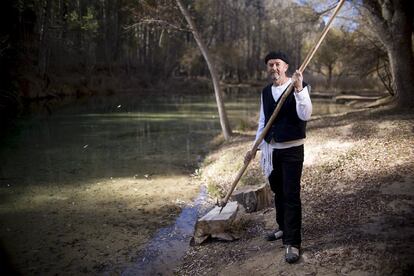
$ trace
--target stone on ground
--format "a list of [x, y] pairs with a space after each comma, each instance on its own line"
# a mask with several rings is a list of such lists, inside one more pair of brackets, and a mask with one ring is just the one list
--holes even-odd
[[221, 213], [220, 212], [221, 207], [217, 206], [196, 222], [193, 240], [196, 245], [198, 245], [202, 243], [210, 237], [225, 240], [233, 240], [237, 238], [227, 231], [229, 231], [238, 211], [238, 202], [228, 202], [226, 206], [223, 209]]

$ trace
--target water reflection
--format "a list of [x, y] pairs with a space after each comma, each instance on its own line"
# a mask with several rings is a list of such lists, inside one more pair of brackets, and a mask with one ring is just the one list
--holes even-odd
[[[77, 102], [73, 105], [64, 107], [49, 116], [38, 116], [20, 120], [14, 131], [0, 142], [0, 217], [5, 227], [0, 228], [0, 234], [16, 258], [18, 267], [26, 274], [57, 274], [63, 270], [69, 274], [79, 274], [79, 269], [100, 274], [102, 267], [118, 266], [111, 261], [128, 262], [121, 256], [131, 256], [159, 227], [173, 220], [171, 215], [178, 199], [190, 200], [197, 193], [196, 188], [188, 182], [186, 174], [192, 171], [208, 150], [208, 142], [221, 131], [214, 96], [156, 96], [119, 95], [108, 97], [97, 97]], [[233, 128], [242, 127], [244, 121], [256, 121], [260, 99], [258, 94], [226, 95], [227, 111]], [[192, 227], [195, 211], [190, 208], [184, 210], [174, 229]], [[314, 113], [333, 112], [330, 104], [314, 102]], [[156, 250], [158, 245], [150, 242], [148, 250]], [[173, 229], [160, 230], [160, 235]], [[172, 252], [178, 248], [174, 240]], [[188, 240], [186, 233], [183, 245]], [[171, 252], [166, 252], [165, 256], [169, 257]], [[181, 253], [186, 247], [180, 247]], [[156, 263], [163, 258], [162, 254]]]
[[[175, 173], [196, 164], [197, 156], [205, 152], [208, 139], [217, 134], [219, 130], [217, 121], [214, 117], [215, 111], [211, 105], [202, 106], [203, 99], [199, 99], [199, 105], [190, 105], [191, 99], [181, 99], [174, 103], [170, 98], [151, 100], [142, 99], [138, 97], [125, 96], [93, 99], [75, 106], [65, 108], [49, 117], [39, 117], [21, 121], [18, 127], [18, 132], [6, 139], [3, 143], [1, 154], [3, 160], [1, 176], [14, 183], [43, 184], [62, 182], [69, 182], [86, 178], [117, 177], [140, 175], [149, 173], [158, 174]], [[186, 104], [181, 106], [184, 100]]]
[[[34, 118], [20, 121], [16, 132], [3, 141], [0, 156], [3, 162], [0, 172], [0, 178], [14, 184], [30, 184], [69, 183], [74, 181], [81, 181], [86, 178], [121, 177], [148, 174], [165, 174], [182, 172], [195, 166], [200, 158], [207, 150], [206, 146], [209, 140], [220, 132], [214, 96], [173, 96], [145, 97], [130, 95], [108, 97], [97, 97], [63, 108], [51, 116]], [[259, 108], [259, 92], [254, 95], [243, 93], [233, 93], [226, 96], [226, 106], [232, 126], [238, 128], [243, 121], [254, 120]], [[314, 114], [322, 114], [340, 112], [350, 108], [346, 106], [314, 101]]]

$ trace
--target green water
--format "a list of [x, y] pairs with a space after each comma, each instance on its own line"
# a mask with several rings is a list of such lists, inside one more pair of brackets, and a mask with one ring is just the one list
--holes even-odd
[[[2, 185], [35, 185], [50, 184], [57, 185], [82, 183], [82, 181], [96, 178], [119, 177], [142, 177], [146, 175], [163, 175], [187, 173], [196, 167], [208, 150], [208, 142], [220, 132], [220, 128], [214, 96], [138, 96], [130, 94], [118, 96], [97, 97], [75, 103], [55, 111], [50, 115], [40, 115], [19, 121], [15, 130], [2, 141], [0, 156], [2, 163], [0, 169], [0, 180]], [[259, 107], [259, 94], [241, 95], [234, 94], [225, 96], [226, 106], [233, 129], [244, 128], [247, 121], [256, 120]], [[340, 112], [349, 107], [314, 101], [314, 114], [320, 114]]]
[[[214, 96], [141, 96], [130, 94], [93, 98], [80, 100], [55, 110], [49, 115], [33, 115], [29, 118], [20, 119], [13, 130], [1, 139], [0, 150], [0, 240], [16, 261], [17, 268], [26, 274], [47, 275], [64, 271], [75, 275], [80, 266], [99, 274], [94, 268], [97, 262], [109, 271], [128, 262], [119, 255], [135, 257], [138, 248], [143, 248], [143, 242], [155, 233], [158, 224], [164, 224], [172, 220], [170, 208], [160, 208], [178, 204], [181, 198], [190, 198], [197, 190], [186, 184], [188, 174], [194, 172], [208, 151], [210, 141], [220, 133], [220, 128]], [[233, 93], [225, 97], [226, 107], [233, 130], [244, 129], [251, 122], [255, 124], [259, 107], [259, 94]], [[188, 244], [188, 240], [184, 239], [166, 249], [164, 245], [159, 246], [168, 251], [152, 264], [142, 264], [149, 269], [159, 261], [170, 264], [162, 268], [173, 268]], [[174, 227], [180, 229], [193, 228], [197, 210], [184, 208]], [[346, 111], [346, 106], [314, 101], [314, 115]], [[133, 275], [142, 268], [139, 263], [129, 268]], [[104, 253], [119, 260], [116, 264], [100, 254]], [[157, 244], [149, 242], [149, 251], [158, 249]], [[130, 240], [136, 239], [133, 250], [129, 247]], [[68, 241], [77, 241], [77, 247], [69, 246]], [[114, 251], [111, 246], [118, 246], [120, 251]], [[166, 261], [172, 253], [176, 257]], [[168, 195], [162, 192], [168, 188]], [[162, 234], [170, 228], [163, 228]]]

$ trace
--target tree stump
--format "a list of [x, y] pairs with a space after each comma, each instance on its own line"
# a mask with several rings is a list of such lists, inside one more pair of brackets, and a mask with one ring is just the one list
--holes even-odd
[[227, 231], [231, 228], [232, 223], [236, 216], [238, 209], [238, 202], [228, 202], [226, 206], [223, 209], [221, 213], [220, 212], [221, 207], [217, 206], [196, 222], [193, 240], [194, 244], [198, 245], [205, 241], [208, 237], [216, 238], [224, 240], [233, 240], [237, 238]]
[[272, 192], [268, 184], [263, 184], [259, 186], [246, 186], [234, 192], [232, 196], [231, 195], [231, 200], [236, 201], [244, 207], [247, 213], [253, 212], [265, 209], [273, 206], [272, 196]]

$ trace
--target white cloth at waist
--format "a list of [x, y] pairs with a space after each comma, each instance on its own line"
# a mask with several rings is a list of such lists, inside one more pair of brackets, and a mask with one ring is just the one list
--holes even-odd
[[273, 138], [270, 143], [270, 146], [274, 149], [284, 149], [293, 147], [300, 146], [304, 144], [306, 139], [304, 137], [303, 139], [299, 139], [285, 142], [274, 142]]
[[272, 158], [274, 149], [284, 149], [303, 145], [305, 141], [304, 137], [303, 139], [299, 139], [286, 142], [276, 142], [272, 139], [270, 143], [265, 142], [261, 143], [259, 147], [261, 150], [261, 155], [260, 162], [263, 172], [266, 177], [269, 177], [273, 169], [273, 162]]

